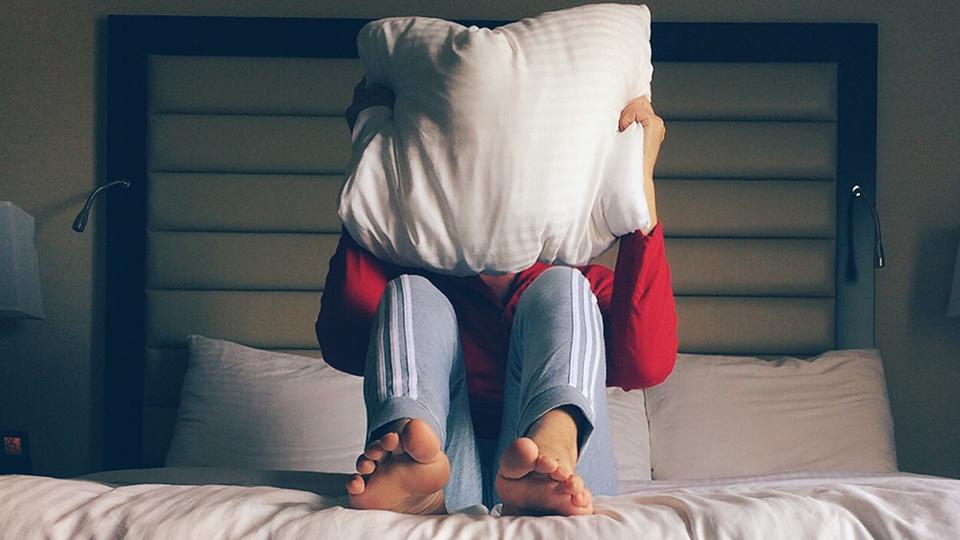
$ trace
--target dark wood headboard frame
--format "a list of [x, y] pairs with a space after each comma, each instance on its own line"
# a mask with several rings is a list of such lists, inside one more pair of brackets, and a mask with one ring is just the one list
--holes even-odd
[[[212, 17], [110, 16], [108, 20], [108, 82], [106, 176], [103, 183], [125, 177], [133, 182], [129, 189], [110, 193], [107, 201], [104, 390], [104, 469], [131, 468], [141, 466], [145, 286], [147, 67], [148, 55], [248, 56], [356, 58], [355, 34], [368, 19], [236, 18]], [[694, 62], [836, 62], [838, 66], [838, 130], [836, 336], [837, 348], [874, 347], [874, 276], [872, 270], [873, 223], [868, 209], [854, 206], [854, 216], [848, 216], [849, 193], [857, 183], [875, 200], [876, 148], [877, 28], [876, 24], [790, 23], [683, 23], [653, 22], [653, 61]], [[850, 233], [857, 239], [852, 252], [859, 272], [855, 279], [848, 276]], [[481, 26], [496, 26], [504, 21], [468, 21]]]

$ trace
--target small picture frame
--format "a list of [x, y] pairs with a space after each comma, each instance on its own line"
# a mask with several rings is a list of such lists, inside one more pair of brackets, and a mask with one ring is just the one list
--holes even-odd
[[32, 474], [32, 465], [30, 457], [30, 451], [28, 435], [26, 431], [0, 431], [0, 474]]

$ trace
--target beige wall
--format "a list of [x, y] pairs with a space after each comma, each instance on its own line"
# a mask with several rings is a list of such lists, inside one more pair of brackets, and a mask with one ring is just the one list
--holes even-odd
[[[101, 340], [102, 251], [95, 248], [95, 239], [102, 235], [102, 215], [95, 216], [85, 235], [73, 234], [68, 228], [86, 193], [96, 184], [97, 154], [102, 148], [104, 17], [110, 13], [258, 16], [343, 16], [374, 17], [401, 13], [468, 18], [516, 18], [576, 3], [551, 1], [465, 0], [380, 1], [278, 0], [260, 3], [250, 0], [113, 0], [4, 0], [0, 7], [0, 200], [12, 200], [36, 217], [46, 320], [0, 324], [0, 428], [29, 429], [37, 473], [68, 476], [96, 468], [99, 460]], [[650, 0], [655, 21], [739, 21], [876, 22], [880, 24], [878, 176], [880, 212], [884, 219], [889, 267], [878, 274], [879, 315], [876, 326], [887, 369], [902, 469], [960, 477], [960, 319], [944, 317], [960, 230], [960, 63], [956, 59], [960, 38], [955, 26], [960, 16], [960, 4], [954, 0], [908, 2], [781, 0], [727, 2]]]

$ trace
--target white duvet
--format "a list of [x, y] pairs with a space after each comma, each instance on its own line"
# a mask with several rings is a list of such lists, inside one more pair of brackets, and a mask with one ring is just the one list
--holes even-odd
[[[336, 495], [343, 476], [314, 473], [229, 471], [205, 469], [160, 469], [98, 475], [116, 486], [89, 480], [65, 480], [33, 476], [0, 476], [0, 534], [4, 538], [162, 538], [166, 539], [267, 538], [410, 539], [567, 538], [585, 539], [646, 538], [760, 539], [901, 538], [936, 539], [960, 538], [960, 480], [898, 473], [866, 476], [787, 475], [692, 482], [649, 482], [621, 486], [622, 495], [596, 498], [596, 516], [570, 517], [497, 517], [481, 514], [421, 517], [382, 511], [357, 511], [344, 508], [345, 498]], [[282, 487], [249, 487], [261, 483]]]

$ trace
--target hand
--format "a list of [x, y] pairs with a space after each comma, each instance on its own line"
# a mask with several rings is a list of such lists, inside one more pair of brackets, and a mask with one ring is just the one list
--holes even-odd
[[[629, 101], [621, 113], [618, 127], [621, 132], [634, 123], [640, 123], [644, 132], [644, 149], [643, 153], [644, 165], [644, 188], [649, 210], [651, 222], [650, 226], [651, 230], [658, 222], [656, 210], [655, 193], [653, 181], [653, 172], [666, 131], [665, 124], [662, 118], [657, 116], [649, 100], [642, 96]], [[645, 229], [644, 233], [650, 232]]]
[[665, 139], [666, 129], [665, 124], [662, 118], [657, 116], [649, 100], [642, 96], [629, 101], [620, 114], [619, 131], [623, 131], [633, 123], [640, 123], [644, 132], [644, 160], [645, 170], [650, 172], [651, 177], [662, 143]]
[[352, 130], [358, 116], [361, 111], [367, 108], [377, 106], [384, 106], [392, 108], [394, 104], [395, 97], [391, 89], [385, 86], [373, 83], [368, 83], [364, 76], [355, 87], [351, 105], [346, 109], [345, 114], [348, 124]]

